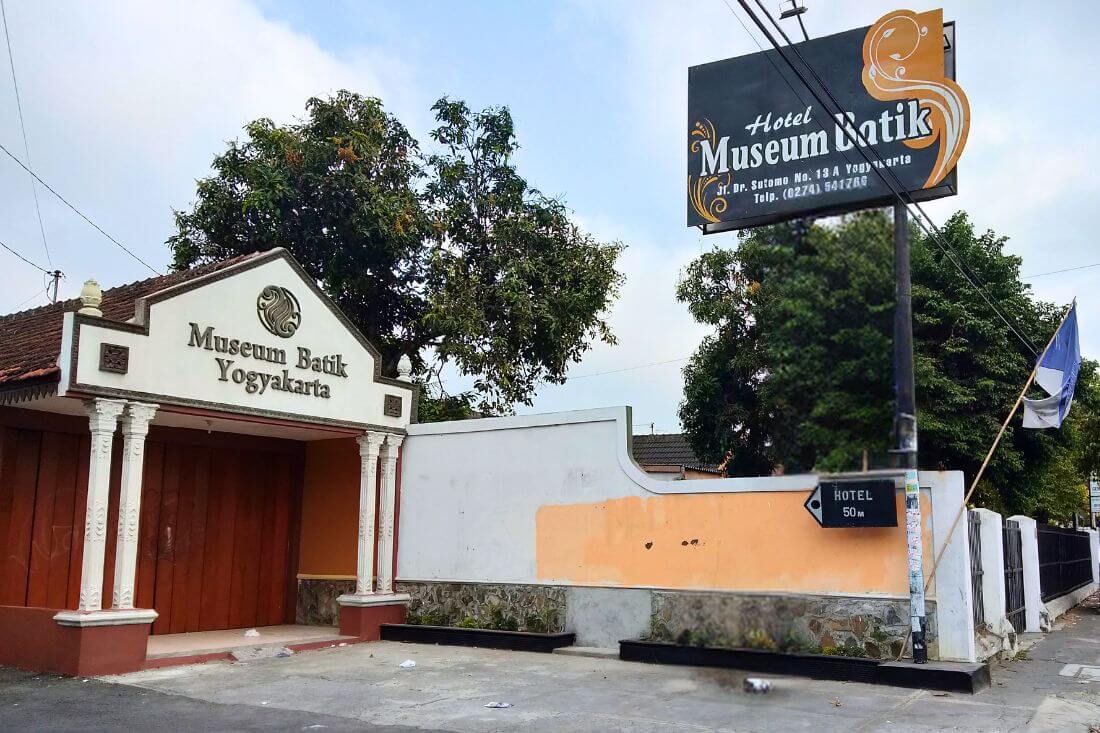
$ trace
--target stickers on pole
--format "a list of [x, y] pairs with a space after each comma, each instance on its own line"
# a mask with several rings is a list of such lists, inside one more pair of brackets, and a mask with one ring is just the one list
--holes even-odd
[[888, 478], [826, 481], [821, 481], [804, 504], [807, 510], [823, 528], [884, 527], [897, 527], [896, 491], [894, 479]]

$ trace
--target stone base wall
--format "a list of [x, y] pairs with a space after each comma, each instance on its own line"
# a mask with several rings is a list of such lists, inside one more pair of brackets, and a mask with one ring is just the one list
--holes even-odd
[[339, 622], [339, 605], [336, 600], [340, 595], [353, 593], [355, 589], [355, 580], [298, 579], [295, 621], [299, 624], [322, 626], [337, 626]]
[[[896, 659], [909, 637], [908, 600], [802, 595], [779, 595], [593, 588], [509, 584], [398, 582], [396, 591], [410, 594], [409, 616], [411, 622], [435, 625], [469, 625], [486, 628], [513, 627], [523, 630], [532, 625], [525, 622], [533, 617], [550, 631], [574, 631], [582, 639], [606, 641], [612, 647], [624, 630], [621, 607], [649, 613], [648, 629], [628, 634], [657, 640], [700, 645], [756, 647], [805, 652], [856, 653], [879, 659]], [[935, 601], [927, 602], [929, 657], [937, 659]], [[604, 599], [599, 593], [624, 595]], [[626, 626], [644, 626], [632, 622]]]
[[557, 586], [502, 584], [412, 582], [397, 582], [396, 592], [410, 594], [408, 621], [432, 625], [471, 625], [480, 628], [509, 628], [514, 626], [516, 630], [559, 632], [564, 630], [566, 615], [566, 588]]
[[[765, 647], [774, 644], [777, 648], [794, 651], [827, 651], [840, 652], [857, 648], [871, 658], [896, 659], [907, 640], [909, 628], [909, 605], [907, 600], [798, 595], [786, 596], [655, 591], [652, 598], [651, 637], [657, 640], [703, 645]], [[929, 657], [937, 658], [935, 618], [935, 602], [928, 602], [926, 610], [928, 629]]]

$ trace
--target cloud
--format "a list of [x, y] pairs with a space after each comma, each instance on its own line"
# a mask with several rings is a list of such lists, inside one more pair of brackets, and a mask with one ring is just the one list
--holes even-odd
[[[131, 1], [114, 3], [70, 4], [61, 10], [44, 3], [17, 4], [7, 9], [34, 166], [41, 176], [108, 231], [161, 271], [168, 265], [165, 239], [173, 232], [172, 209], [186, 208], [194, 197], [194, 180], [207, 174], [212, 159], [247, 121], [264, 116], [283, 122], [303, 114], [305, 99], [343, 88], [385, 97], [393, 109], [408, 97], [393, 90], [407, 88], [407, 70], [361, 47], [339, 57], [285, 24], [265, 18], [252, 4], [238, 0], [156, 4]], [[68, 274], [61, 295], [75, 295], [85, 277], [97, 277], [105, 286], [147, 277], [151, 274], [44, 192], [40, 192], [54, 263]], [[45, 265], [28, 182], [12, 161], [0, 158], [0, 239]], [[40, 289], [40, 275], [7, 257], [0, 271], [5, 310]], [[0, 85], [0, 141], [11, 151], [23, 154], [10, 83]]]

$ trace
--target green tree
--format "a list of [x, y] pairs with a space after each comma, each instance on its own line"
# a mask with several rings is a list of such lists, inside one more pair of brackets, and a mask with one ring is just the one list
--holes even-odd
[[[700, 257], [682, 272], [678, 293], [696, 319], [715, 327], [685, 370], [685, 398], [679, 413], [696, 452], [708, 460], [718, 460], [732, 451], [731, 473], [763, 473], [780, 466], [786, 471], [858, 469], [867, 455], [872, 465], [886, 465], [893, 411], [892, 350], [893, 288], [891, 222], [882, 212], [866, 212], [844, 218], [835, 226], [812, 226], [801, 236], [789, 224], [760, 228], [744, 234], [735, 250], [716, 249]], [[917, 392], [921, 467], [959, 469], [973, 476], [1034, 363], [1034, 358], [935, 243], [913, 232], [912, 259]], [[1098, 433], [1093, 398], [1079, 400], [1063, 431], [1033, 431], [1011, 427], [989, 466], [978, 500], [989, 506], [1063, 517], [1078, 500], [1075, 490], [1055, 491], [1072, 471], [1081, 481], [1083, 440]], [[983, 283], [987, 293], [1022, 333], [1045, 344], [1061, 316], [1060, 308], [1034, 301], [1019, 277], [1020, 259], [1003, 253], [1004, 240], [989, 232], [977, 236], [965, 214], [959, 213], [942, 228], [953, 256]], [[1090, 363], [1082, 370], [1078, 391], [1092, 394], [1094, 371]]]
[[245, 126], [246, 140], [233, 142], [213, 161], [214, 175], [198, 181], [197, 200], [190, 211], [176, 213], [177, 232], [169, 240], [175, 269], [281, 246], [287, 249], [383, 354], [383, 374], [394, 375], [401, 355], [408, 355], [422, 381], [434, 380], [438, 397], [446, 398], [440, 374], [449, 363], [461, 374], [475, 376], [475, 391], [440, 405], [439, 415], [462, 414], [460, 407], [506, 412], [514, 402], [528, 403], [538, 382], [563, 382], [567, 370], [596, 339], [615, 342], [603, 317], [622, 281], [615, 267], [622, 244], [598, 242], [572, 224], [562, 203], [539, 194], [518, 174], [511, 158], [517, 146], [511, 117], [506, 107], [471, 113], [464, 104], [444, 99], [434, 105], [438, 126], [431, 134], [439, 149], [427, 156], [403, 125], [378, 100], [343, 91], [328, 99], [310, 98], [304, 120], [281, 126], [263, 118]]

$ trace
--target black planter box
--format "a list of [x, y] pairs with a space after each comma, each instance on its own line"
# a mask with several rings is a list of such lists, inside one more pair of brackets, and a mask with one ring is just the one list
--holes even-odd
[[726, 668], [756, 672], [788, 675], [830, 680], [859, 682], [972, 694], [990, 685], [989, 667], [985, 664], [951, 663], [940, 662], [918, 665], [907, 662], [883, 662], [873, 659], [810, 654], [789, 654], [751, 649], [682, 646], [670, 643], [634, 640], [620, 641], [620, 659], [628, 661]]
[[576, 636], [572, 633], [541, 633], [403, 624], [381, 624], [381, 636], [382, 640], [421, 643], [430, 643], [444, 645], [477, 647], [549, 653], [556, 648], [573, 645]]

